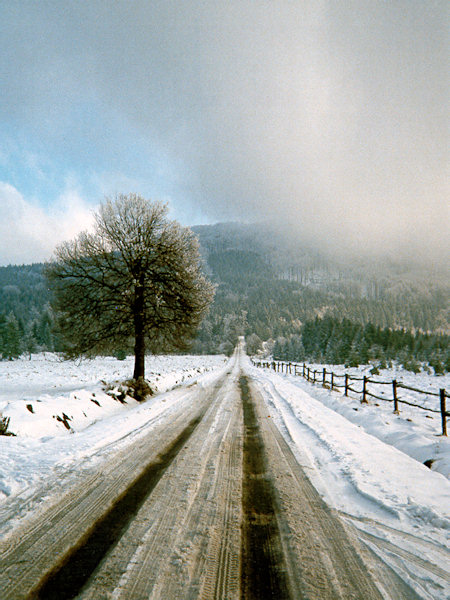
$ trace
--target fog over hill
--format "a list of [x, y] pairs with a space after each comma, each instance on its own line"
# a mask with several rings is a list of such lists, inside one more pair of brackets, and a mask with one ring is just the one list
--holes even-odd
[[414, 0], [343, 2], [324, 0], [241, 0], [189, 2], [152, 1], [82, 2], [3, 0], [0, 4], [1, 39], [0, 148], [0, 262], [42, 260], [50, 255], [55, 236], [89, 221], [89, 213], [103, 196], [129, 190], [150, 198], [169, 200], [175, 219], [185, 224], [268, 220], [282, 235], [339, 258], [354, 255], [423, 259], [423, 263], [448, 261], [449, 184], [448, 169], [448, 2]]
[[313, 241], [280, 227], [276, 224], [265, 222], [246, 224], [235, 222], [227, 222], [213, 225], [196, 226], [191, 229], [199, 236], [202, 247], [209, 251], [220, 251], [234, 249], [257, 252], [277, 271], [279, 277], [301, 280], [301, 272], [315, 271], [323, 273], [322, 279], [359, 280], [400, 280], [425, 285], [431, 283], [445, 286], [450, 278], [450, 265], [444, 256], [441, 260], [429, 259], [426, 255], [416, 254], [407, 257], [379, 249], [378, 253], [362, 248], [360, 252], [347, 252], [337, 244], [332, 247]]

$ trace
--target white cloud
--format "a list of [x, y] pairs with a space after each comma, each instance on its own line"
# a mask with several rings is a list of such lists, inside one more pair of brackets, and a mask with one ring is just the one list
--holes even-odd
[[56, 245], [64, 240], [72, 238], [79, 232], [90, 227], [93, 221], [93, 214], [91, 208], [75, 191], [69, 190], [63, 193], [53, 205], [47, 211], [30, 200], [24, 198], [16, 188], [6, 182], [0, 182], [0, 265], [15, 264], [25, 264], [50, 259]]

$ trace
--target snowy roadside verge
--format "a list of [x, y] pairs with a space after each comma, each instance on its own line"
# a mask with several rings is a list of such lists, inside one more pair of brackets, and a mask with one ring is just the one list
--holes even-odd
[[[127, 404], [123, 404], [103, 392], [99, 379], [110, 380], [128, 378], [132, 362], [103, 359], [77, 364], [59, 362], [54, 356], [46, 357], [39, 356], [31, 361], [15, 361], [11, 363], [1, 363], [0, 388], [0, 407], [6, 415], [12, 415], [10, 429], [21, 432], [17, 437], [0, 435], [0, 532], [13, 525], [15, 511], [27, 501], [45, 481], [52, 481], [54, 488], [51, 493], [57, 493], [59, 485], [64, 485], [71, 472], [76, 475], [82, 461], [97, 460], [97, 455], [116, 451], [118, 444], [126, 443], [143, 428], [152, 427], [162, 419], [167, 417], [190, 399], [190, 384], [207, 385], [227, 370], [227, 360], [222, 356], [173, 356], [147, 357], [148, 378], [159, 393], [142, 403], [127, 398]], [[72, 417], [69, 430], [52, 416], [63, 412]], [[77, 419], [75, 408], [87, 413]], [[31, 403], [36, 411], [32, 414], [25, 406]], [[100, 406], [91, 401], [92, 397], [100, 402]]]
[[[39, 438], [77, 432], [105, 417], [128, 409], [139, 404], [129, 396], [124, 397], [120, 392], [120, 383], [130, 378], [133, 371], [133, 358], [129, 357], [123, 361], [110, 357], [99, 357], [89, 361], [61, 361], [57, 355], [48, 353], [31, 356], [31, 360], [0, 361], [0, 415], [10, 419], [8, 430], [18, 436]], [[202, 374], [223, 365], [225, 361], [224, 356], [191, 356], [187, 355], [169, 356], [150, 356], [146, 358], [146, 373], [150, 386], [155, 393], [161, 393], [188, 382], [193, 382]]]
[[[279, 377], [286, 380], [304, 392], [382, 441], [393, 446], [421, 463], [427, 462], [429, 467], [450, 479], [450, 438], [441, 435], [441, 418], [439, 414], [432, 414], [411, 406], [400, 404], [400, 415], [393, 413], [393, 403], [370, 398], [368, 404], [362, 404], [356, 395], [345, 397], [341, 391], [332, 391], [324, 388], [319, 384], [313, 385], [300, 376], [282, 374], [278, 373]], [[370, 378], [388, 381], [395, 379], [416, 388], [435, 392], [443, 387], [450, 389], [450, 375], [437, 377], [424, 373], [414, 374], [399, 368], [385, 369], [378, 376]], [[401, 397], [406, 400], [436, 409], [439, 407], [439, 398], [428, 396], [419, 396], [406, 390], [401, 390]], [[370, 376], [370, 366], [344, 370], [354, 376]], [[344, 372], [338, 365], [310, 365], [311, 369], [316, 369], [320, 374], [325, 367], [327, 371]], [[370, 386], [379, 394], [385, 393], [386, 387]]]

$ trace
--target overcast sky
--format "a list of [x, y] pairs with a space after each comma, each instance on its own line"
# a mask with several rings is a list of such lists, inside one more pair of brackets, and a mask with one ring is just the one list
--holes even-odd
[[374, 250], [418, 254], [442, 261], [448, 251], [449, 201], [449, 25], [447, 1], [316, 0], [136, 1], [1, 0], [0, 9], [0, 264], [37, 261], [48, 258], [56, 242], [73, 236], [90, 222], [91, 211], [106, 194], [135, 192], [171, 203], [171, 216], [188, 225], [228, 220], [270, 220], [294, 229], [299, 238], [333, 249]]

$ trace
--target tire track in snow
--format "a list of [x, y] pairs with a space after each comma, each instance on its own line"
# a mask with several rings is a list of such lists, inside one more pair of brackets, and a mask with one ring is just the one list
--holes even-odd
[[93, 578], [80, 598], [96, 600], [107, 593], [118, 599], [143, 598], [163, 599], [172, 598], [223, 598], [239, 600], [239, 573], [242, 443], [242, 412], [234, 373], [212, 391], [211, 403], [202, 421], [147, 500], [128, 530]]
[[78, 546], [72, 549], [70, 554], [62, 558], [60, 562], [30, 594], [40, 600], [63, 600], [76, 598], [101, 561], [120, 538], [146, 498], [151, 492], [204, 416], [200, 415], [186, 427], [165, 452], [158, 456], [158, 460], [149, 464], [138, 478], [116, 501], [109, 511], [100, 518], [80, 541]]
[[295, 592], [294, 598], [318, 598], [322, 600], [381, 599], [387, 587], [390, 600], [417, 599], [417, 595], [402, 581], [383, 565], [375, 564], [354, 536], [347, 531], [337, 512], [327, 505], [312, 484], [284, 438], [269, 416], [257, 383], [250, 380], [250, 388], [261, 429], [262, 436], [279, 508], [278, 517], [284, 554], [291, 584]]
[[55, 563], [62, 566], [63, 562], [80, 547], [94, 527], [117, 502], [136, 481], [142, 473], [146, 464], [158, 462], [160, 453], [164, 454], [187, 427], [187, 423], [196, 421], [204, 411], [210, 399], [208, 394], [201, 390], [192, 394], [193, 404], [174, 414], [169, 422], [161, 422], [158, 427], [142, 435], [132, 444], [123, 449], [100, 466], [96, 466], [95, 471], [82, 474], [77, 483], [27, 522], [25, 522], [0, 542], [0, 585], [2, 600], [28, 598], [32, 592], [36, 597], [36, 591], [51, 572], [55, 572]]

